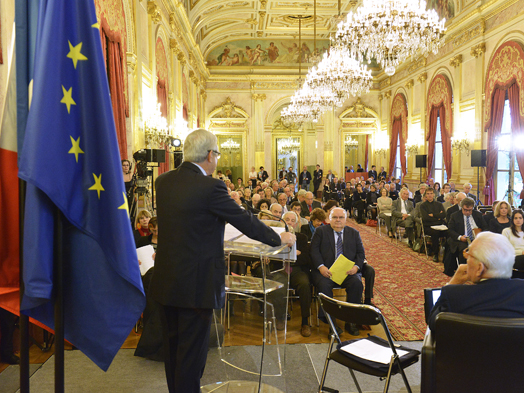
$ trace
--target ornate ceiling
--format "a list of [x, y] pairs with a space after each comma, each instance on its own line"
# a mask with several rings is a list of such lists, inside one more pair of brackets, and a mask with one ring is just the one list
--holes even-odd
[[[258, 0], [184, 0], [184, 7], [187, 13], [192, 33], [205, 59], [212, 49], [234, 40], [257, 39], [279, 40], [288, 39], [298, 39], [299, 31], [299, 20], [293, 17], [300, 15], [306, 17], [302, 22], [302, 38], [309, 41], [314, 39], [314, 0], [298, 1]], [[325, 40], [329, 38], [329, 33], [335, 30], [338, 12], [338, 0], [317, 0], [316, 13], [317, 40]], [[357, 0], [341, 0], [340, 5], [343, 16], [357, 5]]]

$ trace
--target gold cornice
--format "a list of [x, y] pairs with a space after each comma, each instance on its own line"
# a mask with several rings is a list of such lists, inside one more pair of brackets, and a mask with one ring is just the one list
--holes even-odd
[[385, 92], [384, 95], [385, 98], [388, 99], [391, 97], [392, 92], [393, 91], [389, 90]]
[[380, 85], [380, 89], [381, 89], [385, 88], [391, 85], [391, 78], [389, 78], [391, 77], [387, 78], [380, 82], [379, 87]]
[[471, 56], [477, 58], [482, 55], [486, 51], [486, 47], [485, 43], [481, 43], [477, 45], [476, 45], [471, 48]]
[[259, 99], [261, 102], [263, 101], [267, 98], [266, 95], [266, 94], [253, 93], [252, 96], [252, 98], [256, 103]]
[[463, 55], [459, 54], [450, 59], [450, 66], [451, 66], [455, 68], [459, 66], [462, 62], [462, 56]]
[[481, 35], [485, 33], [485, 19], [481, 18], [474, 23], [463, 29], [452, 37], [453, 41], [452, 42], [453, 50]]
[[412, 62], [407, 71], [411, 73], [418, 69], [426, 66], [427, 64], [427, 60], [424, 56], [422, 59], [416, 60]]
[[160, 22], [162, 18], [160, 10], [155, 0], [151, 1], [151, 0], [147, 2], [147, 11], [150, 16], [151, 16], [151, 20], [156, 24], [160, 23]]

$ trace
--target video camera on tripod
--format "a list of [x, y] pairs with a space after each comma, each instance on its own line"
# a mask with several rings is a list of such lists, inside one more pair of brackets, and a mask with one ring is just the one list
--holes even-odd
[[143, 149], [134, 153], [133, 157], [136, 162], [136, 183], [137, 187], [136, 192], [141, 193], [146, 193], [148, 185], [148, 177], [153, 177], [153, 167], [151, 163], [165, 163], [165, 150], [157, 149]]

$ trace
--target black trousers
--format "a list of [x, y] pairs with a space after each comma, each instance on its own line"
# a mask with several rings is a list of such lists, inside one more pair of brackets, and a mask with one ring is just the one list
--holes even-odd
[[310, 269], [306, 267], [302, 266], [293, 266], [290, 276], [290, 287], [296, 290], [298, 295], [301, 309], [301, 314], [302, 318], [309, 318], [312, 300], [311, 286], [310, 275]]
[[365, 300], [371, 300], [374, 296], [373, 297], [373, 292], [375, 277], [375, 272], [374, 268], [367, 263], [364, 263], [362, 269], [362, 278], [364, 279], [365, 283], [364, 292], [364, 296]]
[[169, 393], [200, 393], [200, 380], [203, 374], [206, 362], [213, 309], [197, 309], [163, 306], [162, 322], [164, 346], [166, 350], [165, 369]]
[[[312, 276], [313, 282], [319, 293], [323, 293], [329, 297], [333, 297], [333, 288], [341, 287], [346, 289], [346, 301], [352, 303], [361, 304], [363, 290], [362, 277], [361, 272], [354, 275], [348, 275], [340, 286], [330, 279], [324, 277], [316, 268], [312, 272]], [[325, 317], [323, 310], [319, 309], [319, 318]]]
[[427, 235], [431, 236], [432, 248], [432, 253], [434, 254], [438, 254], [439, 250], [439, 241], [440, 237], [447, 237], [447, 231], [444, 231], [436, 230], [430, 227], [424, 227], [424, 233]]

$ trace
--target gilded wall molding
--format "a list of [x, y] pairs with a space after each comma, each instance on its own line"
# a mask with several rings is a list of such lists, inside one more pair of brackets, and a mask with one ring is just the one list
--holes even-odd
[[427, 59], [424, 57], [421, 58], [421, 59], [413, 61], [409, 67], [407, 71], [411, 73], [418, 69], [426, 66], [427, 64]]
[[179, 52], [177, 55], [177, 59], [183, 67], [186, 63], [186, 59], [185, 56], [183, 52]]
[[264, 152], [264, 142], [255, 142], [255, 152]]
[[407, 81], [405, 85], [406, 89], [409, 89], [407, 90], [411, 89], [414, 85], [414, 81], [415, 80], [411, 79]]
[[256, 103], [259, 99], [261, 102], [263, 101], [267, 98], [265, 94], [254, 93], [253, 95], [252, 93], [252, 98]]
[[481, 19], [476, 22], [473, 26], [468, 27], [453, 37], [452, 45], [454, 50], [455, 49], [461, 46], [465, 43], [481, 35], [485, 32], [485, 20], [481, 18]]
[[284, 81], [280, 82], [251, 82], [251, 88], [254, 89], [267, 89], [288, 90], [292, 90], [298, 88], [298, 84], [297, 81]]
[[486, 47], [485, 43], [481, 43], [477, 45], [476, 45], [471, 48], [471, 55], [477, 58], [482, 55], [486, 51]]
[[324, 151], [333, 151], [333, 141], [325, 141], [324, 144]]
[[170, 48], [173, 53], [173, 54], [178, 55], [181, 51], [180, 47], [177, 40], [173, 38], [171, 38], [170, 41]]
[[384, 95], [385, 98], [388, 99], [390, 98], [392, 93], [391, 90], [389, 90], [385, 92]]
[[156, 24], [160, 23], [160, 22], [162, 18], [161, 14], [160, 9], [157, 4], [156, 1], [148, 1], [147, 6], [147, 11], [150, 16], [151, 16], [151, 20]]
[[455, 68], [459, 66], [462, 62], [462, 55], [460, 54], [455, 56], [450, 59], [450, 66], [451, 66]]
[[380, 83], [380, 89], [383, 89], [391, 85], [391, 78], [387, 78], [381, 82]]
[[421, 74], [417, 77], [418, 82], [421, 83], [425, 82], [427, 79], [427, 73], [425, 72]]
[[384, 97], [383, 98], [383, 94], [379, 94], [378, 96], [378, 100], [381, 102], [382, 101]]

